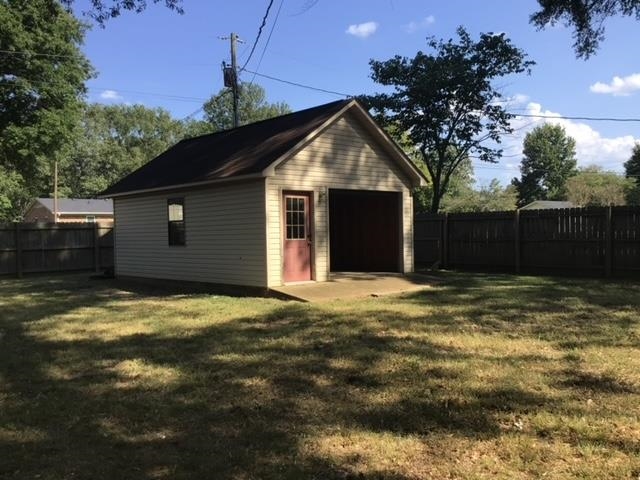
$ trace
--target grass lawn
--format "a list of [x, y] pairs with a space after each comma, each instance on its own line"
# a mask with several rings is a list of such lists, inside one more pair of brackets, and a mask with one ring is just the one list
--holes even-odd
[[276, 300], [128, 290], [114, 281], [90, 281], [78, 275], [0, 280], [0, 478], [5, 479], [419, 479], [640, 478], [640, 282], [614, 282], [468, 274], [441, 274], [433, 287], [414, 294], [311, 305]]

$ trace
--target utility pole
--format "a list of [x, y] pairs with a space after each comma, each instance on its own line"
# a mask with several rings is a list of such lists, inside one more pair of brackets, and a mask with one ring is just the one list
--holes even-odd
[[233, 102], [233, 110], [234, 114], [233, 121], [233, 127], [239, 127], [239, 114], [238, 110], [239, 98], [238, 71], [237, 73], [237, 42], [243, 43], [243, 41], [239, 39], [238, 35], [232, 32], [229, 37], [220, 37], [220, 39], [225, 40], [230, 39], [231, 61], [231, 67], [228, 67], [224, 61], [223, 66], [224, 86], [232, 88]]

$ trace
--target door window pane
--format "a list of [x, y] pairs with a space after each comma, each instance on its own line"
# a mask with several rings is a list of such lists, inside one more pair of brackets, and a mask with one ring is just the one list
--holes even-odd
[[293, 197], [287, 196], [285, 199], [286, 212], [285, 216], [286, 230], [286, 239], [291, 240], [295, 240], [306, 239], [306, 222], [305, 201], [305, 197]]

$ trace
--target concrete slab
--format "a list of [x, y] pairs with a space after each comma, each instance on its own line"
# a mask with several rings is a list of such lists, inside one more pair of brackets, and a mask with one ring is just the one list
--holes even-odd
[[350, 298], [387, 295], [419, 290], [428, 288], [435, 283], [435, 278], [426, 275], [416, 274], [405, 275], [388, 273], [346, 273], [333, 273], [330, 280], [326, 282], [309, 282], [297, 284], [290, 284], [285, 286], [272, 288], [275, 295], [306, 302], [318, 302]]

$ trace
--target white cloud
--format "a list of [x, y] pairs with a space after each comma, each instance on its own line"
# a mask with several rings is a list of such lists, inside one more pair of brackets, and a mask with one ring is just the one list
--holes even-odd
[[100, 98], [104, 100], [108, 100], [117, 101], [123, 100], [123, 98], [117, 91], [113, 90], [105, 90], [100, 94]]
[[630, 135], [625, 135], [614, 137], [605, 137], [595, 129], [586, 123], [556, 117], [563, 116], [559, 113], [544, 109], [539, 103], [529, 102], [526, 107], [526, 114], [537, 117], [516, 117], [511, 124], [514, 129], [514, 133], [505, 144], [509, 146], [512, 153], [516, 151], [522, 152], [522, 142], [527, 133], [536, 127], [545, 123], [557, 124], [563, 126], [567, 134], [576, 140], [576, 154], [579, 166], [599, 165], [606, 169], [621, 172], [623, 163], [628, 159], [635, 143], [639, 140]]
[[640, 89], [640, 73], [636, 73], [622, 78], [616, 75], [609, 84], [606, 83], [598, 82], [590, 86], [590, 91], [594, 93], [607, 94], [611, 94], [615, 96], [626, 96], [630, 95], [635, 91]]
[[348, 27], [345, 33], [361, 38], [366, 38], [375, 33], [379, 25], [378, 23], [373, 21], [363, 23], [359, 24], [353, 24]]
[[432, 14], [418, 21], [412, 21], [405, 25], [403, 27], [406, 32], [411, 34], [419, 30], [425, 29], [434, 24], [436, 20]]

